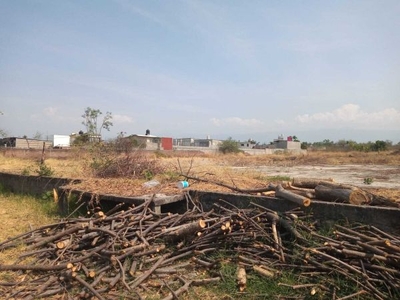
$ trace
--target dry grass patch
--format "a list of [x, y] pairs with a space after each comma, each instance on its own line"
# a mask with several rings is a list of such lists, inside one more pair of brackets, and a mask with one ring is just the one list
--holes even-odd
[[[54, 221], [55, 204], [50, 202], [47, 200], [42, 200], [28, 196], [17, 195], [4, 193], [0, 193], [0, 242], [17, 235], [50, 223]], [[0, 251], [0, 263], [5, 264], [10, 264], [14, 262], [25, 248], [24, 244], [14, 248]], [[14, 272], [0, 272], [0, 281], [10, 282], [8, 281], [18, 280], [18, 275]]]
[[2, 193], [0, 196], [0, 240], [4, 240], [10, 237], [29, 230], [51, 222], [54, 218], [56, 209], [56, 204], [51, 202], [50, 200], [43, 200], [28, 196]]
[[266, 166], [271, 165], [287, 167], [299, 165], [331, 165], [354, 164], [373, 164], [396, 165], [400, 165], [400, 156], [391, 151], [379, 152], [340, 152], [318, 151], [309, 151], [304, 154], [292, 154], [283, 152], [278, 154], [269, 154], [253, 156], [242, 154], [220, 155], [214, 156], [214, 160], [219, 164], [224, 165], [229, 165], [238, 167], [243, 166]]
[[2, 172], [6, 172], [16, 174], [21, 174], [25, 168], [35, 163], [35, 160], [31, 159], [16, 158], [12, 157], [8, 157], [1, 155], [0, 156], [0, 168]]

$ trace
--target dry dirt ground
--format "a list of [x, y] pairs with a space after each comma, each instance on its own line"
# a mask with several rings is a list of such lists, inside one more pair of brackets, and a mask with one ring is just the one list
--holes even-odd
[[316, 165], [312, 166], [302, 165], [297, 166], [286, 167], [266, 166], [260, 166], [251, 169], [254, 169], [269, 176], [284, 176], [292, 178], [297, 177], [326, 178], [331, 178], [340, 183], [358, 186], [363, 188], [367, 187], [363, 180], [366, 178], [370, 178], [373, 180], [369, 187], [374, 188], [383, 188], [400, 189], [400, 167], [396, 166], [378, 165], [340, 165], [336, 166], [330, 165]]
[[[220, 183], [236, 188], [245, 189], [265, 188], [270, 182], [275, 182], [291, 178], [316, 178], [320, 179], [331, 178], [338, 183], [354, 185], [400, 203], [400, 166], [377, 164], [354, 164], [332, 165], [315, 164], [311, 165], [278, 165], [274, 164], [266, 165], [262, 162], [252, 162], [247, 165], [245, 161], [243, 166], [238, 166], [230, 161], [226, 162], [216, 161], [212, 158], [196, 158], [192, 160], [181, 160], [182, 173], [203, 179], [210, 182], [201, 182], [189, 179], [189, 189], [224, 192], [235, 192], [231, 189], [215, 184]], [[158, 178], [161, 184], [153, 188], [144, 188], [142, 182], [126, 179], [92, 179], [85, 180], [79, 187], [83, 189], [97, 193], [107, 193], [134, 196], [154, 193], [175, 194], [181, 192], [176, 186], [178, 179], [168, 179]], [[364, 184], [364, 178], [372, 178], [372, 184]]]
[[[96, 193], [116, 194], [124, 196], [134, 196], [155, 193], [175, 194], [180, 192], [175, 184], [183, 178], [175, 175], [182, 173], [211, 181], [208, 183], [189, 180], [191, 189], [214, 191], [232, 192], [232, 190], [217, 185], [211, 182], [220, 182], [230, 186], [246, 189], [258, 188], [267, 186], [270, 181], [275, 181], [285, 177], [332, 178], [335, 182], [354, 185], [367, 189], [396, 201], [400, 201], [400, 150], [379, 153], [343, 152], [310, 152], [305, 155], [275, 155], [247, 156], [242, 154], [232, 155], [205, 155], [198, 153], [178, 153], [158, 155], [154, 154], [156, 159], [165, 166], [166, 174], [155, 177], [161, 184], [151, 189], [142, 187], [145, 180], [122, 178], [101, 179], [92, 177], [86, 165], [91, 161], [90, 153], [74, 152], [63, 152], [57, 156], [57, 152], [46, 153], [46, 164], [54, 170], [57, 177], [80, 178], [85, 179], [77, 188]], [[20, 174], [29, 166], [41, 156], [41, 152], [13, 152], [9, 151], [0, 156], [0, 171], [3, 171]], [[364, 184], [364, 178], [372, 178], [372, 184]]]

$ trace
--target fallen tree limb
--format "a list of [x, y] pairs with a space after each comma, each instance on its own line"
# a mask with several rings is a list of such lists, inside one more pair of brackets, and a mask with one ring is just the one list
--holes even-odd
[[275, 189], [274, 188], [270, 186], [264, 187], [266, 188], [248, 189], [243, 189], [228, 185], [224, 183], [206, 179], [190, 176], [184, 174], [180, 174], [180, 176], [182, 176], [186, 178], [187, 179], [193, 180], [201, 182], [210, 183], [227, 188], [233, 191], [239, 192], [242, 193], [249, 193], [247, 194], [256, 193], [260, 193], [265, 192], [272, 191]]
[[278, 197], [295, 203], [299, 205], [304, 207], [308, 207], [311, 203], [311, 200], [308, 198], [298, 195], [286, 190], [279, 184], [276, 188], [276, 197]]

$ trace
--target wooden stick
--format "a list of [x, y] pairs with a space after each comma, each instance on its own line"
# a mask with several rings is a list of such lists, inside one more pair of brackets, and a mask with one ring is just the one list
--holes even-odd
[[73, 277], [73, 278], [86, 288], [96, 297], [100, 300], [107, 300], [101, 296], [94, 288], [94, 287], [89, 284], [84, 280], [78, 276]]
[[170, 300], [177, 299], [176, 297], [180, 295], [185, 292], [187, 292], [192, 282], [193, 281], [185, 281], [184, 285], [183, 286], [179, 288], [175, 291], [166, 297], [161, 300]]
[[154, 271], [156, 269], [162, 264], [164, 260], [170, 256], [171, 255], [167, 254], [160, 257], [156, 263], [148, 270], [139, 277], [131, 284], [131, 288], [134, 289], [138, 286], [151, 275]]
[[252, 189], [242, 189], [219, 182], [211, 180], [202, 179], [197, 177], [187, 176], [183, 174], [180, 174], [180, 176], [183, 176], [189, 179], [202, 182], [210, 183], [227, 188], [234, 191], [244, 193], [260, 193], [270, 191], [274, 190], [273, 189], [272, 187], [268, 186], [264, 188]]
[[288, 200], [297, 204], [304, 207], [308, 207], [311, 203], [311, 200], [308, 198], [298, 195], [286, 190], [279, 184], [276, 189], [276, 197], [282, 198], [283, 199]]

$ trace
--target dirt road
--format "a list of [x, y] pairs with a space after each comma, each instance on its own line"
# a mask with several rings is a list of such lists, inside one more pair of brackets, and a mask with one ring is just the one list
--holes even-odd
[[[301, 177], [324, 178], [332, 178], [337, 182], [345, 184], [350, 184], [362, 187], [387, 188], [391, 188], [400, 189], [400, 167], [396, 166], [378, 165], [317, 165], [311, 166], [301, 165], [299, 166], [289, 166], [291, 167], [262, 166], [256, 167], [256, 169], [268, 176], [276, 176]], [[372, 178], [373, 180], [372, 184], [368, 185], [364, 184], [364, 178]]]

